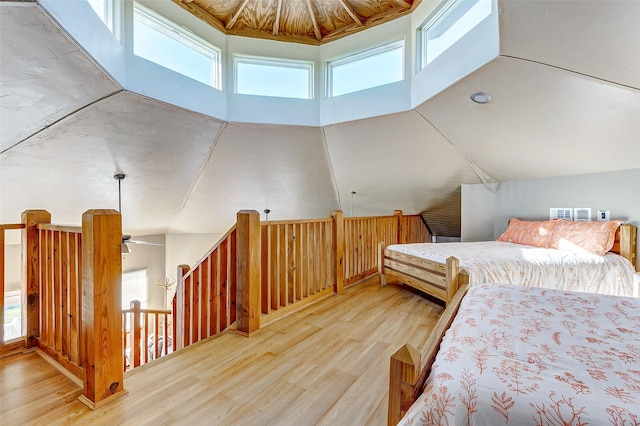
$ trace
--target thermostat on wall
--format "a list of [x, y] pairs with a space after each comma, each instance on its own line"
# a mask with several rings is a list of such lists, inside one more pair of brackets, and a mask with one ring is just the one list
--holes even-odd
[[600, 221], [609, 221], [610, 219], [610, 210], [598, 210], [597, 213], [597, 220]]

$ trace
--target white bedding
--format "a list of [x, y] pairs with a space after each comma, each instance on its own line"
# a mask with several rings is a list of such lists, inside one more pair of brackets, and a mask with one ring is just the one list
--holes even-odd
[[541, 248], [499, 241], [488, 241], [484, 242], [452, 243], [435, 244], [427, 243], [389, 245], [387, 249], [443, 263], [452, 255], [459, 260], [460, 264], [470, 275], [470, 284], [485, 283], [507, 283], [525, 286], [553, 288], [563, 290], [626, 296], [632, 296], [635, 270], [631, 263], [623, 257], [609, 252], [604, 256], [588, 253], [579, 253], [555, 249]]
[[422, 395], [416, 401], [399, 424], [406, 425], [634, 425], [640, 424], [640, 299], [570, 292], [508, 285], [490, 284], [471, 287], [463, 300], [456, 318], [444, 338]]

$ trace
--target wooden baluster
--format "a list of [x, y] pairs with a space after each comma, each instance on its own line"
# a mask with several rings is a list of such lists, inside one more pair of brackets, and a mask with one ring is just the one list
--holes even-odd
[[27, 210], [21, 215], [22, 223], [26, 225], [22, 232], [22, 280], [27, 289], [23, 294], [22, 306], [26, 307], [26, 313], [24, 317], [26, 321], [25, 333], [26, 337], [25, 348], [36, 347], [36, 340], [39, 335], [40, 305], [40, 264], [39, 259], [40, 253], [38, 223], [51, 223], [51, 217], [50, 213], [44, 210]]
[[201, 291], [201, 273], [203, 265], [199, 264], [192, 272], [191, 277], [193, 299], [192, 310], [191, 343], [199, 342], [200, 338], [199, 330], [203, 325], [201, 322], [200, 314], [202, 306]]
[[237, 277], [237, 294], [236, 298], [237, 310], [237, 332], [247, 336], [260, 328], [260, 237], [261, 233], [259, 215], [257, 211], [243, 210], [238, 212], [237, 219], [236, 239], [237, 243], [236, 269]]
[[89, 210], [83, 214], [82, 222], [83, 310], [82, 336], [84, 353], [84, 366], [83, 393], [80, 397], [81, 401], [93, 409], [114, 398], [124, 395], [122, 360], [123, 348], [122, 343], [121, 284], [122, 273], [121, 240], [122, 231], [120, 214], [114, 210]]
[[70, 304], [69, 302], [70, 298], [69, 289], [70, 291], [69, 266], [70, 263], [69, 258], [68, 244], [69, 236], [69, 232], [61, 232], [61, 274], [62, 296], [62, 355], [67, 356], [70, 360], [69, 351], [70, 327], [70, 314], [69, 310]]
[[228, 241], [224, 241], [219, 247], [218, 250], [220, 254], [220, 281], [218, 289], [219, 309], [219, 329], [222, 330], [226, 328], [230, 323], [230, 308], [229, 299], [231, 298], [230, 277], [230, 272], [229, 268], [233, 269], [236, 265], [230, 266], [230, 257], [232, 248]]
[[[169, 353], [169, 336], [170, 338], [169, 331], [169, 315], [165, 313], [164, 318], [164, 328], [163, 326], [164, 334], [164, 355], [168, 355]], [[171, 336], [172, 341], [175, 340], [175, 336]], [[173, 320], [174, 324], [175, 322], [175, 317]], [[173, 348], [172, 351], [173, 353]]]
[[189, 272], [190, 267], [184, 264], [177, 267], [176, 292], [173, 301], [173, 343], [174, 351], [185, 347], [185, 334], [185, 295], [184, 293], [185, 289], [184, 276]]
[[[228, 278], [229, 310], [229, 325], [237, 320], [237, 280], [238, 282], [236, 265], [237, 261], [237, 253], [236, 232], [234, 231], [228, 239], [228, 245], [229, 247], [227, 263]], [[258, 310], [257, 315], [260, 315]], [[258, 292], [260, 291], [258, 287]]]
[[183, 335], [184, 340], [183, 343], [183, 347], [188, 347], [192, 342], [191, 338], [192, 322], [192, 311], [193, 307], [192, 298], [192, 284], [193, 270], [191, 273], [186, 276], [183, 281], [184, 287], [184, 305], [183, 316], [184, 320]]
[[396, 232], [396, 237], [394, 243], [400, 244], [406, 242], [403, 236], [402, 220], [403, 214], [402, 210], [394, 210], [393, 215], [396, 220], [396, 227], [397, 225]]
[[342, 294], [344, 290], [344, 284], [345, 278], [344, 274], [345, 238], [344, 217], [342, 211], [339, 210], [330, 212], [330, 216], [332, 219], [332, 244], [333, 256], [335, 267], [333, 280], [334, 284], [334, 292], [338, 294]]
[[210, 324], [216, 320], [210, 316], [210, 302], [212, 298], [211, 288], [209, 278], [209, 267], [210, 261], [208, 257], [203, 262], [200, 269], [201, 296], [200, 325], [200, 340], [204, 339], [209, 336]]
[[132, 352], [132, 360], [134, 368], [140, 366], [141, 335], [141, 324], [140, 301], [136, 300], [130, 301], [130, 308], [132, 312], [132, 332], [131, 330], [132, 340], [131, 346]]
[[[144, 354], [143, 358], [145, 363], [149, 362], [149, 344], [150, 340], [149, 331], [149, 312], [143, 312], [144, 326], [144, 336], [141, 340], [141, 350]], [[154, 346], [156, 346], [158, 342], [154, 342]], [[154, 339], [158, 337], [155, 335]]]
[[[153, 359], [158, 359], [160, 351], [159, 350], [160, 345], [159, 320], [159, 314], [155, 314], [154, 317], [154, 355]], [[164, 345], [165, 340], [166, 341], [164, 337], [162, 341]], [[166, 355], [166, 350], [165, 353]]]

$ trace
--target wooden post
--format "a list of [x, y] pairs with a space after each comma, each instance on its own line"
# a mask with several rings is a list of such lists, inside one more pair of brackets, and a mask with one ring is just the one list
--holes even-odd
[[393, 215], [396, 218], [397, 222], [397, 243], [400, 244], [405, 243], [402, 233], [402, 220], [403, 214], [402, 210], [394, 210]]
[[183, 278], [190, 269], [189, 265], [184, 264], [177, 266], [176, 291], [173, 300], [173, 351], [184, 348], [184, 303], [185, 305], [184, 296], [184, 282]]
[[332, 249], [334, 254], [335, 264], [335, 270], [334, 268], [335, 277], [334, 292], [338, 294], [342, 294], [344, 290], [344, 251], [345, 247], [344, 220], [343, 212], [339, 210], [330, 212], [330, 216], [333, 220], [332, 227]]
[[130, 302], [130, 307], [132, 311], [131, 332], [132, 339], [131, 340], [131, 347], [132, 363], [133, 361], [132, 368], [140, 366], [140, 349], [141, 327], [140, 314], [141, 304], [139, 300], [134, 300]]
[[419, 376], [421, 361], [421, 356], [418, 350], [407, 344], [402, 347], [395, 353], [391, 356], [390, 365], [389, 398], [388, 413], [388, 425], [396, 425], [400, 420], [412, 402], [413, 389]]
[[448, 304], [456, 294], [461, 283], [459, 281], [459, 275], [460, 269], [459, 264], [459, 260], [452, 256], [446, 259], [446, 303]]
[[247, 336], [260, 328], [261, 301], [260, 297], [261, 275], [261, 230], [259, 212], [252, 210], [242, 210], [237, 213], [236, 236], [236, 270], [237, 284], [236, 291], [237, 333]]
[[384, 263], [385, 257], [384, 253], [386, 246], [384, 242], [379, 242], [378, 245], [378, 271], [380, 279], [380, 283], [382, 287], [387, 285], [387, 280], [386, 275], [384, 272]]
[[632, 243], [636, 241], [637, 228], [628, 224], [622, 224], [619, 229], [620, 245], [620, 255], [630, 260], [634, 267], [638, 270], [638, 268], [636, 265], [636, 245]]
[[39, 235], [37, 227], [39, 223], [51, 223], [51, 214], [44, 210], [27, 210], [22, 213], [21, 219], [25, 227], [22, 232], [22, 273], [23, 289], [22, 304], [26, 309], [26, 315], [23, 313], [23, 320], [26, 326], [23, 326], [26, 338], [25, 347], [31, 348], [36, 346], [36, 340], [39, 336], [39, 327], [40, 307], [39, 303], [40, 295], [40, 290]]
[[92, 410], [124, 394], [122, 359], [123, 353], [121, 299], [122, 266], [121, 247], [122, 239], [121, 214], [114, 210], [88, 210], [82, 216], [82, 340], [84, 344], [84, 379], [83, 394], [78, 398]]

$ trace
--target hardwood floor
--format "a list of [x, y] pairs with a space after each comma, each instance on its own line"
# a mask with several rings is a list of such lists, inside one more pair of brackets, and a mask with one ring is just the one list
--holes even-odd
[[248, 338], [230, 333], [205, 341], [125, 375], [127, 395], [93, 412], [77, 400], [81, 389], [35, 353], [21, 354], [0, 360], [0, 423], [4, 425], [45, 424], [50, 425], [87, 424], [168, 425], [172, 424], [207, 425], [386, 425], [389, 356], [406, 342], [421, 349], [444, 308], [395, 284], [380, 288], [375, 278], [346, 289], [344, 295], [332, 296], [265, 327]]

